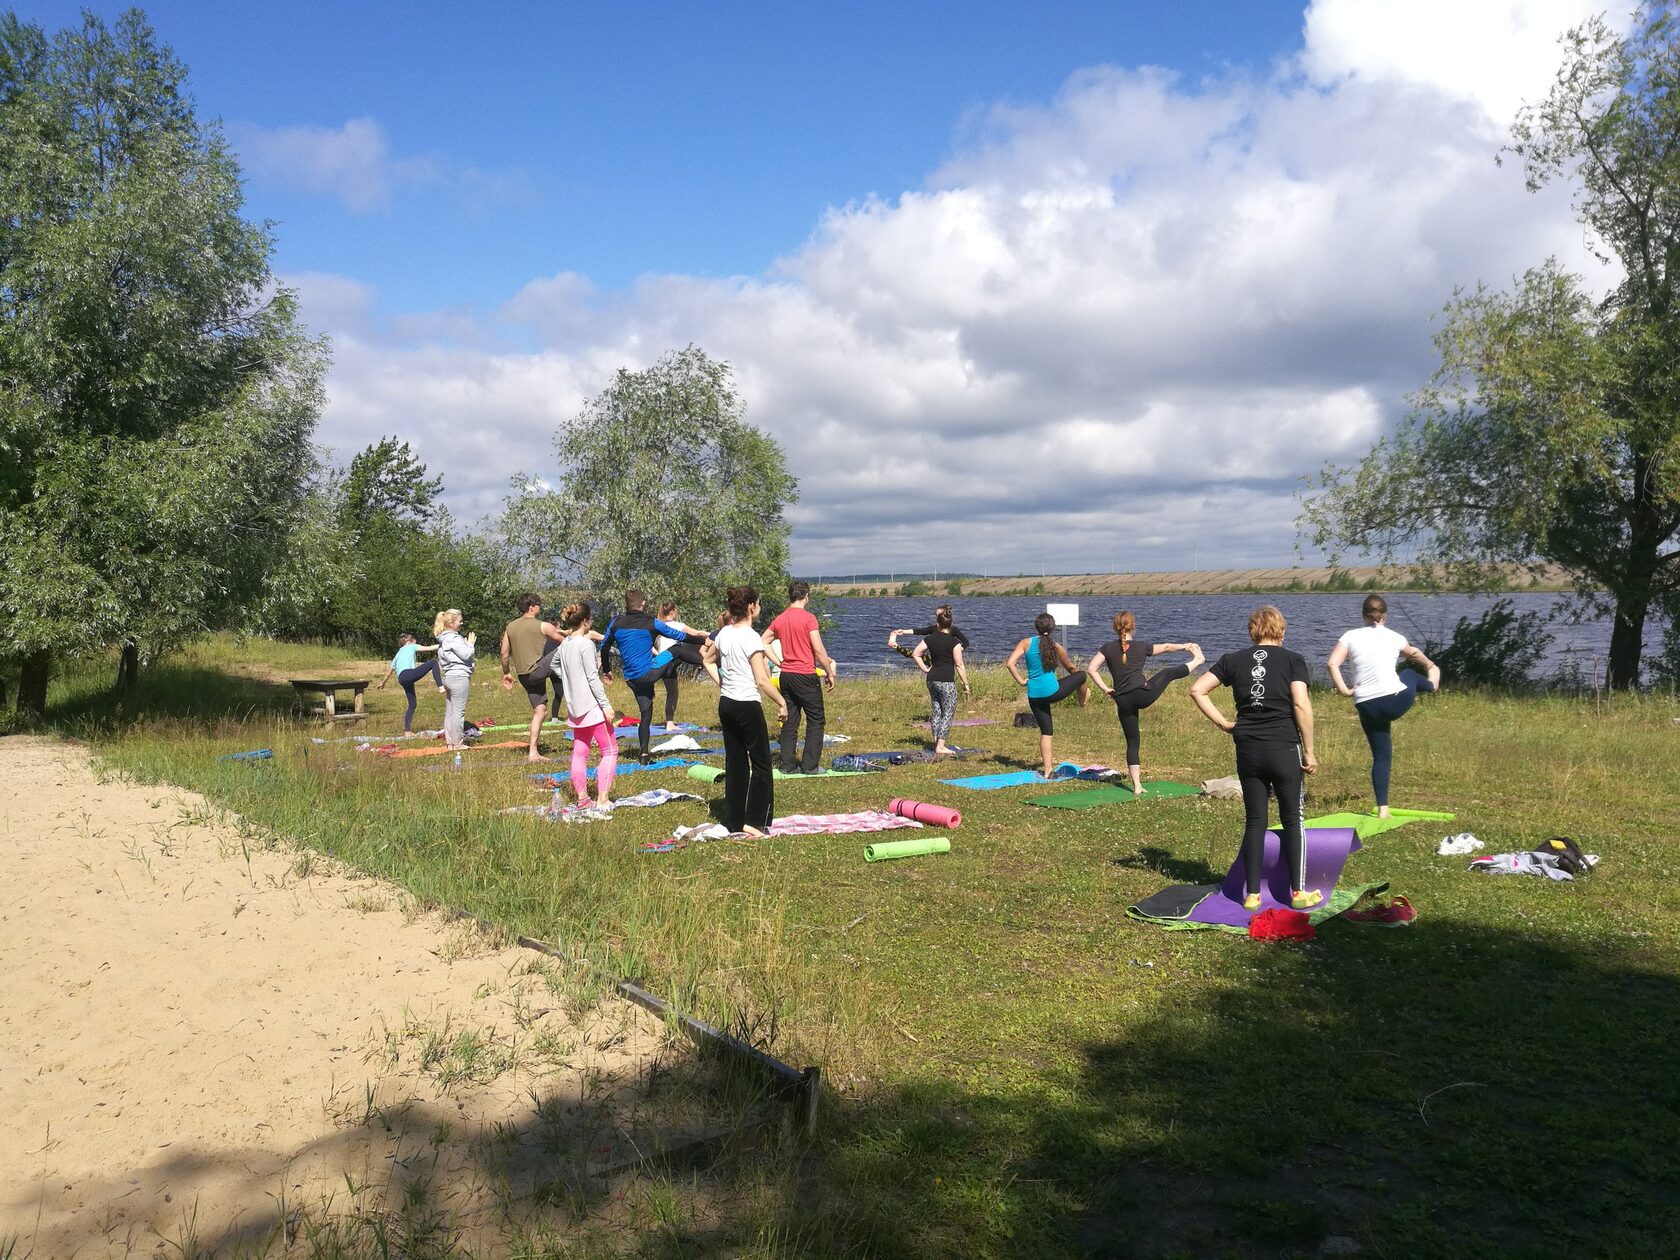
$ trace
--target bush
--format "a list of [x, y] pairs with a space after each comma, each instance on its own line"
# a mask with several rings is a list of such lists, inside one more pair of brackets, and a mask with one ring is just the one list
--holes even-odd
[[913, 578], [903, 584], [900, 588], [898, 594], [902, 597], [922, 597], [927, 595], [930, 589], [927, 583], [918, 578]]
[[963, 593], [962, 583], [960, 579], [952, 578], [946, 584], [946, 594], [950, 597], [961, 597]]
[[1443, 678], [1451, 682], [1500, 687], [1517, 687], [1531, 682], [1530, 675], [1554, 637], [1544, 629], [1549, 617], [1536, 612], [1516, 614], [1510, 599], [1497, 600], [1476, 621], [1460, 617], [1446, 646], [1426, 641], [1424, 650], [1441, 669]]

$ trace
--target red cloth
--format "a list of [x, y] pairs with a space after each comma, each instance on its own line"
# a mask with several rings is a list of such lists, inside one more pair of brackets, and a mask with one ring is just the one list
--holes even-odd
[[622, 714], [615, 725], [619, 728], [636, 727], [639, 725], [639, 718]]
[[1312, 940], [1317, 933], [1306, 913], [1297, 910], [1274, 907], [1259, 912], [1251, 918], [1248, 931], [1251, 938], [1258, 940]]
[[805, 609], [790, 607], [774, 618], [769, 627], [776, 632], [781, 648], [783, 672], [795, 674], [815, 674], [816, 664], [810, 633], [820, 627], [816, 617]]

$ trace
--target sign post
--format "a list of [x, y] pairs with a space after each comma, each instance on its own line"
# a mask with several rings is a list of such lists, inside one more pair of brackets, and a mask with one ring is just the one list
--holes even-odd
[[1062, 646], [1066, 650], [1066, 627], [1071, 626], [1076, 626], [1080, 625], [1079, 612], [1079, 607], [1078, 603], [1062, 604], [1053, 604], [1046, 604], [1046, 611], [1054, 618], [1061, 632]]

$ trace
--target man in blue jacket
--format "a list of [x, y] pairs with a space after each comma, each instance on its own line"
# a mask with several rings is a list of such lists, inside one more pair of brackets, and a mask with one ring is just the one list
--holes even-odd
[[[646, 611], [646, 595], [636, 588], [625, 591], [625, 610], [612, 619], [600, 643], [601, 674], [611, 676], [611, 651], [616, 645], [622, 662], [623, 676], [636, 700], [639, 713], [638, 736], [639, 762], [644, 765], [650, 760], [649, 739], [656, 684], [681, 663], [699, 666], [701, 661], [697, 645], [687, 640], [702, 640], [707, 637], [668, 625]], [[665, 651], [656, 654], [653, 649], [656, 634], [678, 641]]]

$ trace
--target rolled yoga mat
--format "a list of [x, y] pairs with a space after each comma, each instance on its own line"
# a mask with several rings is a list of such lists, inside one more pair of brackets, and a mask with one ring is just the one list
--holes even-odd
[[961, 821], [960, 811], [944, 806], [894, 797], [889, 803], [887, 812], [915, 821], [951, 829], [959, 828]]
[[880, 842], [867, 846], [864, 851], [865, 862], [871, 862], [924, 855], [948, 853], [950, 849], [950, 841], [944, 838], [925, 838], [913, 840]]

